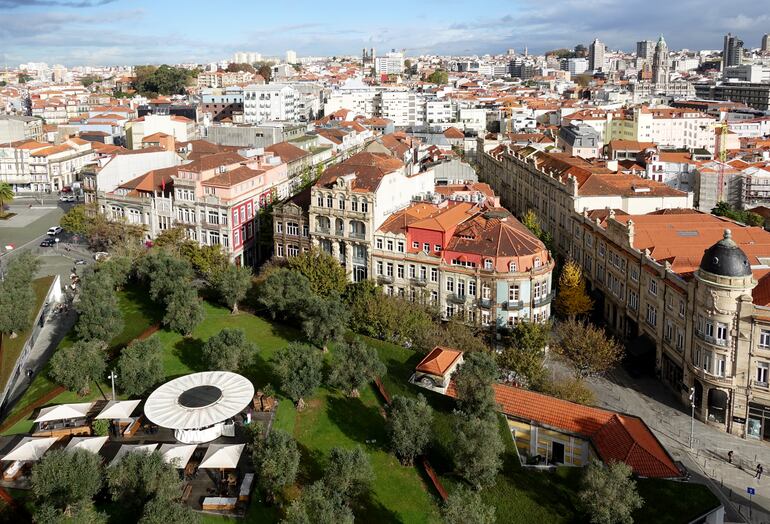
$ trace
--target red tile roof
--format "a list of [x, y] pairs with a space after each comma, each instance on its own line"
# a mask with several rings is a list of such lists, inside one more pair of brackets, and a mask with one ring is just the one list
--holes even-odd
[[443, 376], [462, 356], [462, 351], [444, 347], [436, 346], [430, 353], [417, 364], [416, 370], [438, 376]]

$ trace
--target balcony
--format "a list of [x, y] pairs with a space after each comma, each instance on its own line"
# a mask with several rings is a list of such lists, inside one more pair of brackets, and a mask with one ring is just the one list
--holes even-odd
[[466, 295], [459, 295], [455, 293], [449, 293], [446, 298], [447, 302], [449, 302], [459, 304], [465, 304], [467, 297]]
[[491, 309], [491, 308], [493, 304], [492, 300], [488, 298], [482, 298], [478, 300], [478, 303], [479, 307], [486, 309]]
[[706, 342], [710, 344], [722, 347], [725, 347], [729, 345], [729, 339], [719, 339], [696, 330], [695, 333], [697, 337]]
[[524, 307], [524, 302], [520, 300], [508, 300], [510, 301], [503, 302], [502, 306], [504, 310], [512, 311], [519, 310]]
[[328, 235], [330, 234], [330, 228], [326, 227], [317, 226], [315, 229], [315, 232], [318, 233]]
[[535, 307], [536, 307], [549, 303], [554, 299], [555, 293], [552, 291], [546, 295], [540, 296], [539, 298], [535, 298], [533, 301]]
[[378, 283], [382, 284], [383, 283], [389, 283], [387, 284], [393, 283], [394, 279], [393, 275], [379, 275], [377, 278]]
[[422, 287], [426, 286], [428, 282], [426, 278], [412, 277], [409, 279], [411, 284], [414, 285]]
[[723, 377], [715, 375], [705, 371], [701, 368], [698, 368], [689, 363], [688, 362], [688, 367], [692, 374], [704, 380], [714, 383], [724, 385], [732, 385], [733, 381], [732, 377]]
[[362, 240], [366, 238], [366, 237], [365, 233], [351, 231], [348, 236], [351, 238], [356, 239], [360, 239]]

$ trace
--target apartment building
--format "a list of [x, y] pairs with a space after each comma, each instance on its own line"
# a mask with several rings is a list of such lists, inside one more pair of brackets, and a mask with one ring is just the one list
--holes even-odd
[[391, 74], [400, 75], [404, 73], [404, 53], [392, 51], [385, 54], [385, 56], [379, 56], [375, 58], [375, 72], [380, 75], [387, 75]]
[[184, 142], [197, 138], [197, 133], [195, 121], [182, 116], [172, 115], [148, 114], [125, 124], [126, 144], [129, 149], [141, 149], [143, 146], [143, 138], [160, 132], [171, 136], [177, 141]]
[[83, 168], [94, 161], [95, 153], [90, 142], [77, 138], [71, 138], [57, 145], [32, 141], [24, 141], [12, 143], [6, 146], [0, 146], [0, 180], [11, 184], [15, 191], [59, 191], [79, 180], [79, 175]]
[[[553, 297], [552, 278], [554, 262], [547, 248], [505, 209], [495, 206], [495, 199], [480, 191], [466, 192], [464, 199], [452, 192], [453, 187], [444, 187], [450, 198], [434, 193], [430, 202], [419, 202], [391, 215], [375, 233], [373, 251], [373, 275], [386, 293], [438, 306], [444, 318], [456, 318], [467, 323], [489, 327], [511, 326], [520, 321], [545, 322], [550, 316], [550, 304]], [[453, 189], [467, 190], [463, 185]]]
[[261, 123], [267, 121], [282, 121], [295, 119], [295, 105], [297, 97], [297, 92], [290, 84], [271, 83], [263, 85], [250, 84], [243, 89], [244, 109], [244, 122], [248, 124]]
[[420, 126], [424, 124], [425, 120], [425, 102], [421, 94], [410, 91], [384, 91], [380, 93], [379, 107], [378, 116], [391, 120], [395, 127], [405, 127]]
[[11, 142], [24, 141], [29, 141], [31, 140], [38, 141], [42, 140], [43, 130], [42, 131], [43, 121], [38, 118], [22, 116], [0, 115], [0, 144], [7, 144]]

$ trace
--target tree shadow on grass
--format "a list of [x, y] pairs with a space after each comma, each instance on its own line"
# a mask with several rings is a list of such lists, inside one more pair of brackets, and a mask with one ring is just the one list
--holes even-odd
[[241, 370], [244, 375], [251, 379], [254, 385], [257, 390], [262, 389], [268, 383], [272, 385], [274, 389], [278, 389], [279, 381], [274, 372], [273, 367], [268, 360], [264, 359], [260, 353], [256, 351], [251, 357], [247, 365]]
[[286, 321], [280, 320], [272, 320], [269, 316], [264, 318], [270, 323], [272, 336], [283, 338], [289, 342], [299, 341], [306, 342], [305, 338], [300, 330], [299, 323], [295, 326], [290, 326], [284, 323]]
[[327, 412], [330, 420], [347, 436], [357, 442], [379, 449], [386, 449], [385, 421], [377, 406], [367, 406], [358, 398], [339, 397], [330, 395], [327, 399]]
[[368, 524], [395, 524], [405, 522], [397, 514], [386, 507], [380, 502], [375, 499], [372, 492], [368, 491], [351, 504], [357, 522], [365, 522]]
[[155, 302], [150, 298], [148, 288], [140, 282], [130, 279], [122, 291], [131, 302], [135, 304], [140, 312], [153, 323], [157, 323], [161, 321], [164, 314], [163, 307]]
[[301, 443], [297, 443], [301, 456], [300, 464], [297, 477], [297, 481], [305, 486], [309, 485], [323, 477], [324, 469], [324, 456], [320, 450], [311, 449]]
[[204, 342], [198, 338], [192, 338], [186, 337], [177, 342], [174, 346], [173, 352], [175, 356], [179, 358], [180, 362], [189, 368], [194, 372], [198, 372], [208, 370], [203, 360], [202, 350]]

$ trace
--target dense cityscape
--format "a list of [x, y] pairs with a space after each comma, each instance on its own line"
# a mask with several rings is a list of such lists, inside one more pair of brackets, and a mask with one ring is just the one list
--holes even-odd
[[271, 40], [253, 33], [240, 44], [215, 27], [199, 44], [177, 32], [180, 19], [197, 26], [201, 8], [144, 4], [119, 9], [111, 2], [0, 2], [0, 218], [0, 522], [153, 524], [249, 522], [318, 523], [770, 523], [770, 495], [763, 469], [770, 465], [770, 35], [765, 14], [722, 17], [703, 2], [685, 2], [705, 31], [696, 34], [673, 5], [670, 19], [630, 26], [611, 3], [600, 27], [580, 22], [597, 14], [596, 8], [556, 2], [574, 16], [575, 34], [560, 34], [573, 21], [549, 6], [478, 18], [459, 14], [445, 27], [414, 12], [425, 23], [424, 44], [414, 44], [413, 23], [360, 40], [374, 25], [361, 14], [341, 13], [339, 22], [358, 27], [339, 41], [300, 14], [269, 13]]

